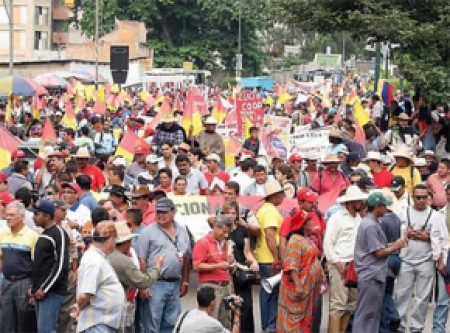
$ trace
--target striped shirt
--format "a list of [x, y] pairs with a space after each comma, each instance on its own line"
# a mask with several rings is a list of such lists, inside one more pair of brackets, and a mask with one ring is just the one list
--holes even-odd
[[106, 255], [94, 246], [92, 246], [84, 253], [78, 270], [77, 299], [80, 294], [90, 294], [91, 296], [89, 304], [81, 310], [78, 320], [77, 332], [82, 332], [89, 328], [99, 324], [103, 324], [115, 329], [121, 327], [126, 304], [124, 290], [114, 270], [108, 261]]
[[28, 227], [24, 225], [18, 233], [14, 234], [11, 231], [10, 227], [0, 230], [0, 256], [3, 261], [3, 273], [6, 279], [13, 277], [28, 275], [31, 275], [34, 252], [35, 246], [39, 235]]

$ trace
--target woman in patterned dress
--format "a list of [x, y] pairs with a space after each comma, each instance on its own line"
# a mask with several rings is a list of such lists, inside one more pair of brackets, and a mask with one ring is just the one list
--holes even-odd
[[301, 221], [293, 221], [293, 225], [301, 225], [299, 229], [291, 233], [288, 243], [286, 256], [283, 260], [283, 273], [281, 282], [278, 306], [277, 332], [296, 332], [307, 333], [311, 332], [312, 322], [317, 300], [320, 294], [322, 284], [326, 283], [325, 276], [318, 258], [319, 251], [307, 236], [313, 226], [310, 219], [305, 219], [302, 225]]

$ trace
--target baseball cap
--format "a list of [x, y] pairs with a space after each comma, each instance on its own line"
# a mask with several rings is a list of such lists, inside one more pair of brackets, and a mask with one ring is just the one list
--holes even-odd
[[215, 153], [212, 153], [208, 155], [205, 158], [206, 161], [213, 161], [220, 162], [221, 160], [221, 159], [219, 155]]
[[126, 191], [126, 190], [123, 186], [117, 185], [112, 185], [109, 191], [110, 195], [112, 194], [118, 196], [127, 198]]
[[391, 184], [391, 190], [394, 192], [399, 191], [401, 187], [404, 187], [405, 185], [405, 181], [403, 177], [401, 176], [396, 176], [392, 179]]
[[0, 203], [6, 205], [15, 201], [16, 201], [15, 197], [10, 193], [5, 191], [6, 192], [0, 192]]
[[70, 188], [76, 192], [77, 194], [81, 194], [82, 192], [80, 186], [76, 183], [69, 183], [65, 182], [67, 183], [62, 183], [61, 186], [63, 189], [66, 188]]
[[0, 182], [6, 183], [8, 180], [8, 175], [2, 172], [0, 174]]
[[30, 210], [33, 212], [43, 212], [49, 214], [53, 219], [54, 215], [54, 209], [55, 207], [53, 202], [49, 200], [45, 199], [40, 199]]
[[297, 154], [294, 154], [289, 157], [289, 162], [297, 162], [295, 161], [301, 162], [302, 160], [302, 159], [301, 155]]
[[347, 155], [346, 160], [349, 162], [353, 161], [357, 161], [361, 160], [361, 159], [358, 153], [354, 152], [351, 152]]
[[14, 158], [24, 158], [25, 156], [25, 154], [23, 150], [18, 149], [13, 152], [12, 151], [11, 157]]
[[135, 154], [145, 154], [149, 153], [150, 149], [148, 147], [144, 146], [137, 146], [135, 149]]
[[369, 207], [380, 206], [380, 205], [389, 206], [392, 204], [392, 201], [388, 200], [383, 194], [382, 192], [375, 192], [371, 194], [370, 194], [367, 200], [367, 204]]
[[158, 199], [155, 206], [155, 210], [158, 212], [167, 212], [176, 208], [172, 200], [168, 198], [164, 197], [159, 199]]
[[370, 177], [366, 176], [362, 176], [360, 180], [358, 180], [356, 184], [360, 189], [365, 190], [376, 188], [376, 186]]
[[121, 166], [126, 167], [127, 165], [127, 161], [125, 157], [121, 157], [117, 156], [117, 158], [116, 156], [112, 162], [112, 165], [115, 166]]
[[297, 200], [300, 201], [304, 201], [313, 202], [317, 201], [318, 197], [318, 196], [315, 192], [308, 188], [305, 188], [298, 191], [297, 196]]

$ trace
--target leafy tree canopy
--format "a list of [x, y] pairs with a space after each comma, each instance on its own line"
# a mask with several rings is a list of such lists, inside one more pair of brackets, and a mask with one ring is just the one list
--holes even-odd
[[302, 30], [327, 34], [339, 31], [348, 32], [353, 38], [401, 45], [393, 50], [396, 64], [399, 65], [402, 75], [408, 80], [415, 83], [422, 93], [428, 94], [435, 101], [450, 98], [450, 43], [450, 32], [448, 28], [450, 21], [450, 0], [355, 0], [275, 0], [281, 11], [281, 16], [285, 23], [298, 26]]

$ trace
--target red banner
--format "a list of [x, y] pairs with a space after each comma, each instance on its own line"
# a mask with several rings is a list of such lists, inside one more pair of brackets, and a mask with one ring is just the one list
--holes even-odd
[[249, 91], [243, 91], [236, 95], [236, 108], [238, 128], [238, 135], [241, 136], [245, 134], [245, 130], [246, 118], [253, 124], [251, 125], [261, 128], [263, 124], [263, 103], [261, 95], [257, 93]]

